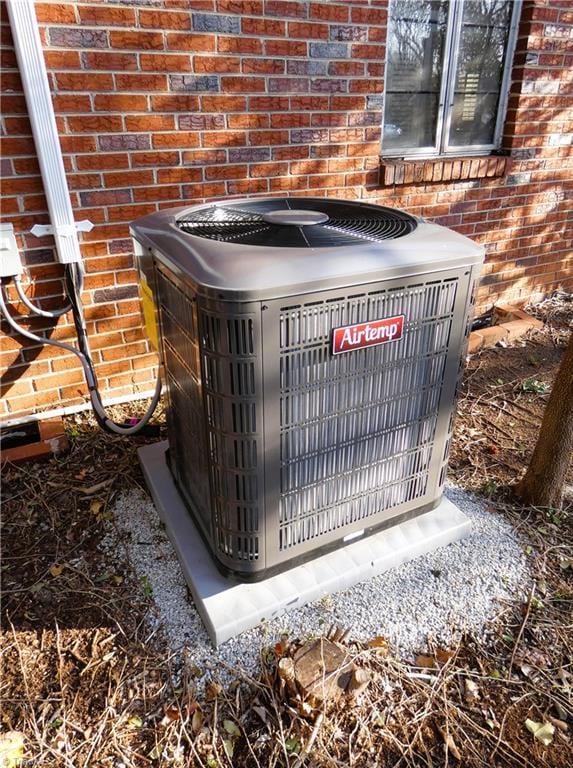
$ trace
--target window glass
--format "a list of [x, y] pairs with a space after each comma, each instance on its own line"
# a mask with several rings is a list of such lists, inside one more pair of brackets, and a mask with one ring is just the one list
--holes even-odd
[[389, 34], [384, 131], [384, 148], [389, 149], [435, 147], [436, 136], [441, 80], [445, 42], [448, 3], [437, 0], [397, 0], [393, 6], [394, 10]]
[[503, 71], [511, 8], [509, 3], [502, 0], [466, 0], [463, 5], [454, 96], [448, 144], [455, 146], [493, 144]]
[[463, 0], [463, 22], [469, 24], [475, 24], [494, 25], [505, 28], [508, 24], [510, 19], [512, 2], [505, 0]]
[[517, 17], [522, 4], [509, 0], [393, 0], [390, 6], [384, 113], [383, 152], [392, 155], [407, 155], [430, 156], [491, 148], [499, 141], [500, 109], [503, 103], [502, 94], [512, 57], [515, 35], [510, 35], [512, 17]]

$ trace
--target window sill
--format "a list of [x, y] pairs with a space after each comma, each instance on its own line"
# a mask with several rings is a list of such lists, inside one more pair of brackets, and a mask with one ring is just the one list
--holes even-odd
[[490, 155], [483, 157], [463, 157], [449, 158], [445, 157], [429, 159], [409, 160], [381, 158], [380, 180], [381, 186], [394, 186], [398, 185], [471, 180], [502, 177], [509, 171], [510, 159], [509, 155]]

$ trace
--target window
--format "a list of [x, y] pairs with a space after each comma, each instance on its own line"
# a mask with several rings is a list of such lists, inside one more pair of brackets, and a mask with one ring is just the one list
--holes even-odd
[[451, 155], [485, 154], [498, 148], [501, 138], [511, 66], [521, 3], [507, 0], [392, 0], [387, 55], [383, 142], [382, 148], [384, 156], [423, 157]]

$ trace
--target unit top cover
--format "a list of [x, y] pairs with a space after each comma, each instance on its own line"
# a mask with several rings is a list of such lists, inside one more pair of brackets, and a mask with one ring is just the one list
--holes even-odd
[[134, 237], [193, 284], [199, 292], [240, 300], [259, 299], [362, 283], [374, 280], [472, 265], [483, 261], [483, 249], [465, 237], [445, 228], [414, 217], [400, 210], [358, 202], [331, 199], [292, 198], [248, 199], [166, 210], [135, 221], [131, 228]]

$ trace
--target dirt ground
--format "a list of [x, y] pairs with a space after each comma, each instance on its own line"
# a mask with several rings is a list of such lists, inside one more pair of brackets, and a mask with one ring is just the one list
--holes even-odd
[[[144, 485], [134, 451], [143, 442], [102, 434], [85, 413], [65, 420], [72, 448], [66, 456], [40, 463], [3, 468], [2, 655], [0, 765], [51, 766], [74, 768], [298, 766], [313, 768], [389, 766], [570, 766], [573, 762], [573, 557], [572, 504], [567, 501], [562, 510], [522, 508], [511, 495], [511, 487], [526, 467], [573, 316], [573, 303], [560, 299], [535, 309], [548, 326], [513, 346], [482, 351], [470, 359], [460, 397], [449, 479], [484, 496], [510, 520], [522, 537], [535, 583], [525, 604], [506, 604], [486, 641], [467, 636], [455, 649], [431, 648], [412, 665], [398, 659], [382, 637], [360, 645], [350, 638], [341, 644], [356, 667], [364, 670], [365, 689], [329, 703], [301, 701], [285, 672], [301, 641], [283, 637], [261, 650], [261, 673], [256, 680], [240, 676], [224, 691], [213, 677], [199, 697], [196, 678], [201, 672], [170, 652], [159, 633], [150, 632], [152, 605], [144, 585], [134, 579], [127, 561], [112, 567], [98, 548], [106, 526], [113, 524], [112, 505], [120, 491]], [[115, 409], [116, 419], [137, 412], [140, 405]], [[13, 764], [2, 755], [11, 731]]]
[[[511, 499], [511, 487], [522, 474], [528, 462], [536, 440], [553, 379], [561, 358], [569, 333], [568, 326], [573, 313], [573, 302], [554, 299], [545, 302], [531, 311], [547, 324], [541, 332], [532, 332], [523, 339], [507, 347], [496, 347], [469, 357], [458, 404], [455, 433], [450, 459], [449, 478], [458, 485], [481, 493], [487, 497]], [[573, 486], [573, 465], [567, 482]]]

